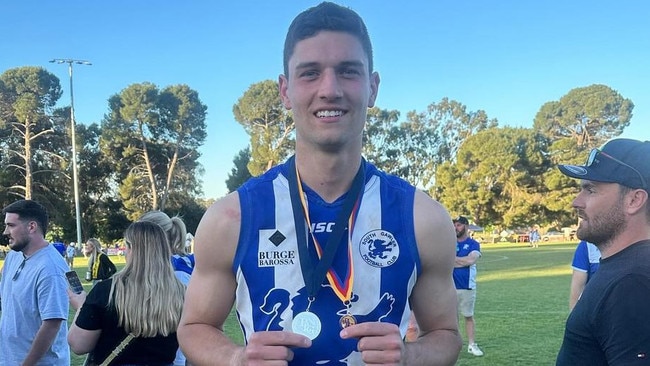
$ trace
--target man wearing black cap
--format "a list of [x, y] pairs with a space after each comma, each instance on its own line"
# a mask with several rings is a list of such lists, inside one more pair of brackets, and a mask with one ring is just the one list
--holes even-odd
[[455, 264], [453, 272], [453, 278], [457, 292], [458, 304], [458, 310], [465, 320], [465, 327], [468, 340], [468, 353], [477, 356], [482, 356], [483, 352], [478, 346], [475, 341], [475, 333], [474, 310], [476, 295], [476, 262], [481, 256], [479, 243], [468, 235], [469, 220], [464, 216], [460, 216], [452, 220], [456, 229], [457, 242]]
[[559, 165], [560, 172], [570, 177], [581, 179], [581, 189], [572, 204], [581, 219], [577, 231], [578, 238], [594, 243], [601, 252], [601, 262], [598, 270], [587, 285], [567, 321], [563, 342], [557, 358], [557, 365], [632, 365], [650, 363], [650, 207], [648, 200], [650, 173], [650, 143], [629, 139], [613, 139], [600, 148], [592, 150], [584, 166]]

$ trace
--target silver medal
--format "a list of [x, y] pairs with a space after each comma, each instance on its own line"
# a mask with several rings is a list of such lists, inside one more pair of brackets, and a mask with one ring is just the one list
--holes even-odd
[[320, 320], [314, 313], [307, 311], [297, 314], [294, 318], [292, 324], [292, 332], [303, 335], [307, 337], [311, 340], [315, 339], [320, 333], [321, 329], [321, 324]]

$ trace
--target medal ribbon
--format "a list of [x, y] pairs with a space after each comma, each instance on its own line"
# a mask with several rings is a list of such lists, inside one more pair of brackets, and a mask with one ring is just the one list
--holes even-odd
[[[311, 224], [307, 204], [295, 162], [294, 156], [289, 163], [289, 184], [300, 258], [303, 275], [309, 297], [315, 297], [324, 278], [327, 278], [336, 295], [345, 303], [350, 300], [353, 286], [354, 270], [352, 258], [352, 248], [351, 239], [362, 195], [362, 189], [365, 179], [365, 161], [362, 160], [349, 192], [346, 197], [334, 225], [333, 231], [328, 238], [325, 249], [322, 248], [311, 231]], [[346, 217], [348, 222], [348, 263], [346, 272], [343, 281], [331, 267], [344, 230]], [[319, 261], [314, 270], [313, 263], [308, 252], [307, 235], [305, 229], [305, 222], [309, 230], [310, 234], [314, 242]]]

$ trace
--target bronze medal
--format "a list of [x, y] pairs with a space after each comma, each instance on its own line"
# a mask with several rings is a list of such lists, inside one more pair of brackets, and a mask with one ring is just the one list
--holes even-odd
[[355, 317], [351, 314], [346, 314], [340, 318], [339, 322], [342, 328], [346, 328], [350, 326], [355, 325], [357, 322]]

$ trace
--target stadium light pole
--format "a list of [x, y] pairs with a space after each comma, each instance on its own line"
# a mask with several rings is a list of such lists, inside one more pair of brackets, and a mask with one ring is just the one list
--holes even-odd
[[73, 182], [75, 206], [77, 240], [77, 245], [81, 245], [82, 241], [80, 206], [78, 180], [77, 156], [76, 145], [76, 133], [75, 128], [74, 107], [73, 84], [73, 64], [86, 65], [93, 65], [89, 62], [84, 60], [68, 59], [53, 59], [48, 62], [60, 64], [68, 63], [70, 88], [71, 106], [70, 112], [71, 120], [72, 157], [73, 167]]

